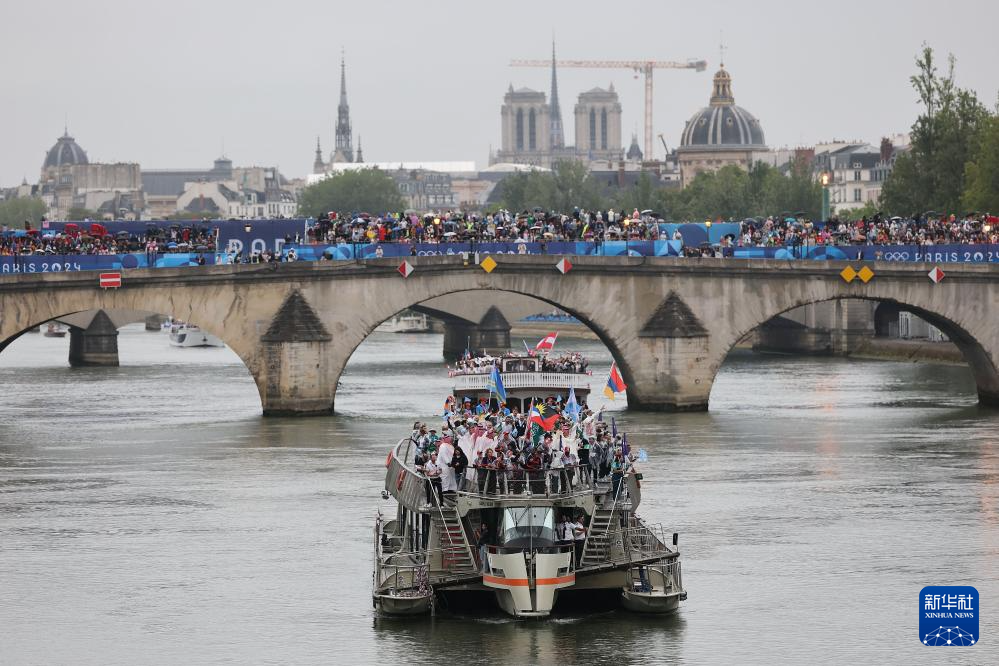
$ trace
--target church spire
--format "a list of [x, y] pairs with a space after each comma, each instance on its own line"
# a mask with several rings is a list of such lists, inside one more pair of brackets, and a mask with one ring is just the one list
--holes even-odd
[[323, 159], [319, 136], [317, 136], [316, 147], [313, 169], [313, 174], [325, 173], [325, 166]]
[[345, 58], [342, 53], [341, 62], [341, 78], [340, 95], [335, 132], [335, 148], [331, 162], [354, 162], [352, 144], [352, 134], [348, 103], [346, 94], [345, 73]]
[[362, 146], [361, 141], [361, 137], [359, 134], [358, 141], [358, 146], [355, 159], [356, 163], [363, 163]]
[[552, 47], [551, 88], [550, 117], [550, 141], [552, 149], [560, 149], [565, 147], [561, 113], [558, 98], [556, 63], [555, 42], [553, 38]]

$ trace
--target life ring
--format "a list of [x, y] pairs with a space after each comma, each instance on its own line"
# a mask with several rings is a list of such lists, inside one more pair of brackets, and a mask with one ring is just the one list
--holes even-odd
[[385, 466], [389, 468], [393, 455], [393, 451], [390, 449], [385, 462]]
[[401, 470], [398, 475], [397, 478], [396, 486], [397, 490], [401, 490], [401, 487], [403, 483], [405, 472], [405, 470]]

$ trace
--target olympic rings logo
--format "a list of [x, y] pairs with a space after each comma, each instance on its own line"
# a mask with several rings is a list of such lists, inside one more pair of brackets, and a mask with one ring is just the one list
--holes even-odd
[[887, 261], [906, 261], [910, 260], [910, 252], [889, 252], [881, 253], [881, 259]]

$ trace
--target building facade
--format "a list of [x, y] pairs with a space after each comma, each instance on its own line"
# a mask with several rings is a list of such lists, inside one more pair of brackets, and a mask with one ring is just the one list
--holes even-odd
[[65, 130], [64, 135], [58, 138], [56, 143], [47, 153], [40, 171], [40, 179], [36, 191], [49, 208], [49, 216], [58, 219], [65, 218], [72, 209], [85, 209], [93, 212], [95, 216], [107, 218], [134, 218], [140, 216], [145, 206], [143, 197], [140, 166], [136, 163], [92, 163], [85, 152]]
[[621, 104], [612, 83], [608, 89], [596, 87], [579, 95], [574, 111], [575, 121], [575, 145], [577, 153], [585, 157], [587, 161], [598, 160], [618, 160], [622, 154], [621, 122]]
[[708, 106], [701, 109], [686, 123], [677, 152], [682, 186], [686, 187], [700, 172], [712, 172], [732, 164], [748, 169], [753, 161], [753, 154], [767, 151], [763, 130], [755, 116], [736, 104], [732, 93], [731, 76], [722, 65], [714, 77], [712, 94]]

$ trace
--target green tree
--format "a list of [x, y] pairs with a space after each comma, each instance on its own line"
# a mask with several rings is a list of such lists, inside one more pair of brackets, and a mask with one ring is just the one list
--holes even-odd
[[864, 217], [871, 217], [880, 211], [880, 206], [873, 201], [869, 201], [862, 206], [853, 208], [841, 207], [837, 207], [833, 214], [842, 221], [857, 221]]
[[95, 211], [81, 207], [72, 207], [67, 211], [66, 218], [68, 220], [74, 220], [78, 221], [86, 219], [94, 219], [98, 216]]
[[910, 80], [924, 108], [912, 127], [910, 153], [897, 159], [894, 169], [884, 184], [881, 203], [889, 211], [899, 214], [909, 214], [932, 209], [943, 212], [957, 212], [965, 189], [966, 164], [971, 156], [988, 112], [972, 91], [960, 89], [954, 84], [955, 57], [949, 55], [946, 75], [939, 73], [932, 48], [925, 46], [916, 61], [917, 72]]
[[302, 190], [299, 203], [300, 212], [305, 216], [317, 217], [324, 212], [335, 211], [370, 212], [374, 214], [402, 210], [406, 205], [392, 177], [375, 167], [352, 171], [346, 171], [309, 186]]
[[965, 209], [999, 214], [999, 116], [993, 116], [983, 123], [974, 157], [965, 165], [965, 188], [962, 198]]
[[585, 164], [575, 160], [563, 160], [555, 163], [550, 171], [522, 171], [507, 176], [500, 184], [500, 198], [505, 208], [512, 211], [529, 210], [539, 206], [544, 209], [567, 212], [576, 207], [593, 210], [605, 208], [606, 203], [600, 195], [598, 186]]
[[0, 202], [0, 225], [5, 225], [12, 229], [24, 229], [24, 221], [30, 221], [33, 228], [39, 228], [39, 223], [47, 211], [47, 206], [42, 200], [33, 198], [16, 198]]

